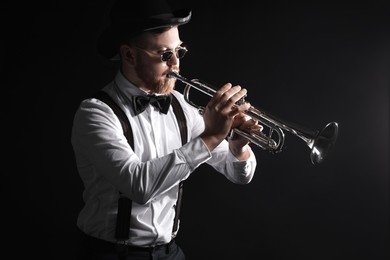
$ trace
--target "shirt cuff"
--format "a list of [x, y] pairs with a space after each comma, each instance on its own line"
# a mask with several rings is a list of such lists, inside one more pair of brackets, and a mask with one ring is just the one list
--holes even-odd
[[254, 154], [250, 146], [248, 144], [246, 148], [250, 154], [249, 158], [246, 160], [240, 160], [236, 157], [235, 156], [230, 150], [229, 148], [229, 152], [228, 154], [229, 160], [231, 160], [233, 162], [243, 162], [244, 165], [247, 161], [253, 161], [255, 158]]
[[199, 137], [197, 137], [184, 145], [180, 148], [178, 150], [182, 155], [187, 163], [189, 167], [191, 172], [192, 172], [199, 166], [209, 160], [212, 156], [206, 145], [204, 144], [203, 140]]

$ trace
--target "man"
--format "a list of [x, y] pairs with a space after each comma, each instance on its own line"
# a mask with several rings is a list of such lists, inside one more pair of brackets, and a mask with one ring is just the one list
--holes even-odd
[[[126, 138], [120, 119], [109, 102], [95, 98], [83, 100], [75, 114], [71, 139], [79, 173], [85, 187], [83, 197], [85, 204], [78, 217], [77, 225], [84, 235], [80, 259], [165, 259], [185, 259], [184, 253], [175, 242], [174, 238], [178, 230], [177, 214], [180, 184], [190, 176], [199, 165], [208, 163], [232, 182], [245, 185], [250, 182], [254, 174], [256, 166], [256, 159], [246, 139], [239, 137], [226, 139], [232, 128], [260, 130], [260, 126], [242, 113], [251, 106], [247, 103], [239, 105], [235, 103], [246, 94], [246, 90], [228, 83], [221, 87], [211, 99], [202, 115], [184, 100], [183, 95], [174, 89], [175, 79], [167, 75], [173, 71], [180, 72], [179, 62], [187, 51], [179, 36], [179, 27], [190, 21], [191, 11], [186, 9], [172, 11], [163, 0], [140, 0], [136, 2], [128, 0], [118, 0], [112, 7], [110, 15], [110, 25], [103, 33], [98, 41], [98, 51], [109, 60], [120, 59], [120, 69], [113, 80], [102, 89], [123, 112], [130, 125], [131, 138]], [[178, 101], [182, 117], [178, 117], [171, 101]], [[145, 98], [153, 96], [149, 104]], [[159, 104], [158, 99], [165, 99]]]

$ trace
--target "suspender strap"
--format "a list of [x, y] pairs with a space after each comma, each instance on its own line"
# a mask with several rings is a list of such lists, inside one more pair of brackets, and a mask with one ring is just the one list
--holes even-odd
[[[118, 210], [116, 222], [116, 230], [115, 237], [120, 241], [126, 241], [129, 237], [130, 220], [132, 205], [132, 201], [128, 198], [124, 197], [121, 192], [118, 201]], [[111, 107], [121, 123], [124, 134], [130, 146], [134, 148], [134, 142], [133, 135], [130, 123], [127, 117], [124, 112], [112, 99], [106, 92], [101, 90], [96, 93], [94, 97], [102, 101]]]
[[[187, 128], [186, 119], [184, 113], [180, 104], [176, 97], [173, 95], [172, 103], [171, 103], [179, 125], [182, 141], [182, 145], [186, 144], [188, 139], [187, 132]], [[175, 209], [176, 210], [175, 215], [173, 227], [173, 231], [172, 233], [175, 237], [178, 230], [179, 218], [181, 205], [183, 189], [183, 181], [179, 183], [178, 197]]]
[[171, 104], [173, 108], [173, 110], [177, 119], [180, 131], [182, 143], [182, 145], [186, 144], [188, 140], [187, 132], [187, 128], [186, 119], [184, 113], [180, 104], [176, 97], [172, 94], [171, 94], [173, 98], [172, 97], [172, 102]]
[[111, 107], [118, 118], [119, 119], [122, 126], [125, 137], [126, 137], [129, 144], [133, 149], [134, 145], [134, 142], [133, 135], [131, 127], [129, 120], [122, 109], [117, 105], [107, 93], [101, 90], [96, 93], [94, 97], [102, 101]]
[[[132, 204], [131, 200], [125, 197], [121, 193], [118, 202], [118, 209], [116, 229], [116, 238], [121, 241], [127, 240], [129, 238], [130, 220]], [[111, 107], [118, 118], [122, 126], [124, 134], [130, 146], [134, 149], [134, 142], [133, 135], [130, 123], [126, 115], [122, 109], [118, 106], [106, 92], [100, 90], [95, 94], [94, 98], [98, 99], [102, 101]], [[175, 96], [171, 94], [173, 98], [171, 104], [179, 126], [181, 136], [182, 144], [183, 146], [188, 140], [187, 127], [185, 115], [179, 102]], [[183, 187], [183, 182], [179, 183], [178, 197], [175, 210], [175, 215], [173, 227], [173, 234], [177, 233], [180, 212], [181, 202]]]

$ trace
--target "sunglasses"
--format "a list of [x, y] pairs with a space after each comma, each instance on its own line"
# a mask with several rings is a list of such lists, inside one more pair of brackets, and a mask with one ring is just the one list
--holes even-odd
[[[172, 50], [168, 50], [164, 51], [159, 54], [162, 62], [166, 62], [170, 60], [175, 52], [176, 57], [179, 59], [183, 58], [188, 51], [188, 49], [187, 48], [183, 46], [178, 46], [174, 51]], [[147, 53], [152, 55], [156, 55], [156, 53], [153, 53], [145, 49], [135, 46], [136, 48], [141, 50]]]

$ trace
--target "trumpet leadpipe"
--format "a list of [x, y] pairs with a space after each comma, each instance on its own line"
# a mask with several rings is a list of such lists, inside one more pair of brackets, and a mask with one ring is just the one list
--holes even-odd
[[177, 79], [184, 83], [184, 84], [189, 85], [201, 92], [211, 97], [216, 93], [216, 89], [210, 85], [206, 84], [208, 83], [203, 83], [196, 79], [194, 79], [190, 80], [184, 77], [175, 71], [170, 71], [172, 72], [168, 73], [168, 77], [172, 77]]

